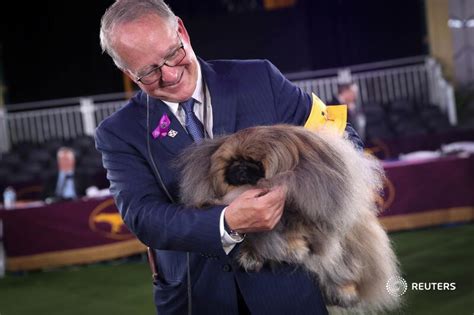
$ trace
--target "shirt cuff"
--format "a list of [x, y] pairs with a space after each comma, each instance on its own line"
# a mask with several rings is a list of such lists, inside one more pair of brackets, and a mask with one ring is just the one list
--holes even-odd
[[235, 239], [230, 236], [225, 229], [224, 224], [224, 215], [227, 208], [226, 206], [221, 213], [220, 220], [220, 230], [221, 240], [224, 251], [228, 254], [230, 253], [237, 243], [243, 242], [243, 238], [238, 240]]

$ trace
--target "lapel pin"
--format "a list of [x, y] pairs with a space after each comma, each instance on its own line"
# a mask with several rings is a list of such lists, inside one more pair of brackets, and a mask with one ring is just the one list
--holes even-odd
[[161, 118], [156, 128], [153, 130], [152, 135], [154, 139], [159, 138], [161, 139], [162, 138], [166, 137], [167, 134], [170, 129], [170, 120], [167, 114], [165, 112]]
[[178, 134], [178, 132], [172, 129], [170, 129], [168, 133], [168, 137], [169, 135], [172, 139], [173, 138]]

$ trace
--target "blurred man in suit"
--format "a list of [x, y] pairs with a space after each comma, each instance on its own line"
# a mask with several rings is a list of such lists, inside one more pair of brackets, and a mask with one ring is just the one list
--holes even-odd
[[87, 187], [85, 178], [76, 172], [75, 167], [76, 161], [73, 149], [66, 147], [60, 147], [57, 152], [57, 171], [46, 181], [43, 194], [44, 200], [51, 202], [61, 200], [68, 200], [77, 198], [85, 195], [85, 191]]
[[346, 82], [344, 83], [339, 83], [337, 88], [338, 92], [336, 96], [334, 96], [326, 105], [334, 105], [343, 104], [347, 105], [348, 111], [348, 121], [356, 130], [363, 140], [365, 135], [365, 130], [366, 120], [364, 112], [360, 104], [357, 103], [358, 95], [359, 92], [357, 84], [352, 82]]
[[[103, 121], [96, 131], [96, 147], [101, 153], [117, 206], [127, 226], [145, 244], [153, 249], [151, 259], [157, 261], [154, 278], [154, 297], [157, 310], [160, 314], [327, 314], [318, 284], [304, 271], [297, 267], [281, 264], [272, 268], [266, 264], [259, 272], [245, 272], [234, 259], [246, 234], [273, 229], [280, 219], [285, 201], [285, 187], [279, 187], [270, 191], [250, 190], [243, 194], [226, 207], [217, 206], [204, 209], [188, 208], [179, 203], [178, 177], [172, 165], [184, 148], [207, 137], [211, 138], [253, 126], [282, 123], [304, 125], [312, 109], [312, 98], [287, 80], [268, 60], [227, 61], [204, 61], [196, 56], [191, 45], [191, 39], [182, 20], [176, 16], [164, 2], [159, 0], [117, 0], [102, 17], [100, 35], [102, 48], [110, 55], [117, 66], [142, 89], [125, 106]], [[361, 141], [349, 127], [349, 135], [359, 146]]]

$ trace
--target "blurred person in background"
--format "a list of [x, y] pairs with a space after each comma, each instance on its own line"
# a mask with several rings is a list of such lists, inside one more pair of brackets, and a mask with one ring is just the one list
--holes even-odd
[[365, 134], [366, 118], [362, 106], [357, 102], [359, 93], [357, 84], [352, 82], [345, 83], [339, 83], [337, 89], [338, 93], [326, 105], [336, 105], [343, 104], [347, 105], [348, 111], [348, 121], [356, 130], [359, 135], [363, 140], [365, 138]]
[[85, 178], [76, 172], [76, 161], [73, 149], [68, 147], [60, 147], [57, 152], [57, 171], [48, 178], [45, 182], [43, 193], [43, 199], [47, 202], [52, 202], [62, 200], [69, 200], [78, 198], [84, 196], [87, 187]]
[[[96, 130], [96, 147], [101, 153], [116, 204], [128, 228], [145, 244], [151, 248], [150, 257], [154, 278], [154, 301], [159, 314], [328, 314], [319, 287], [307, 272], [296, 266], [281, 264], [273, 266], [266, 265], [258, 272], [245, 272], [234, 259], [246, 233], [272, 230], [280, 219], [285, 201], [285, 187], [280, 187], [267, 191], [256, 189], [245, 192], [226, 207], [188, 208], [179, 203], [178, 177], [172, 165], [184, 148], [203, 139], [230, 133], [252, 126], [285, 123], [295, 125], [304, 125], [312, 109], [312, 98], [286, 79], [274, 65], [265, 60], [238, 61], [234, 60], [204, 61], [195, 55], [188, 32], [183, 22], [162, 0], [117, 0], [105, 13], [101, 21], [100, 39], [103, 50], [111, 56], [116, 66], [134, 81], [141, 89], [126, 105], [102, 122]], [[349, 125], [346, 130], [356, 146], [362, 147], [361, 140]]]

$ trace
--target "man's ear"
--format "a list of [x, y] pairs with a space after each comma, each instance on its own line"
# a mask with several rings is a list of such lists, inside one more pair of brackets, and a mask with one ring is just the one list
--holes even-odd
[[134, 75], [128, 70], [122, 70], [123, 73], [129, 78], [130, 78], [131, 81], [138, 85], [139, 83], [136, 79], [135, 75]]
[[190, 38], [188, 33], [181, 18], [177, 17], [178, 27], [178, 32], [182, 39], [183, 38], [186, 41], [184, 42], [190, 43]]

